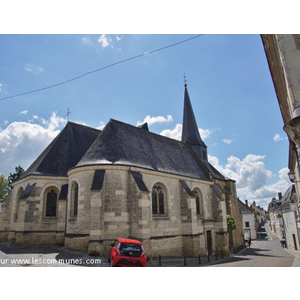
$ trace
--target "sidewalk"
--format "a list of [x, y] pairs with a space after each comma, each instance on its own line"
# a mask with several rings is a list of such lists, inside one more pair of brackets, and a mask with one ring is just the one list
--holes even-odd
[[293, 263], [291, 267], [300, 267], [300, 251], [289, 249], [284, 248], [286, 251], [295, 256], [294, 262]]
[[158, 258], [151, 259], [151, 260], [147, 262], [147, 267], [207, 267], [213, 265], [221, 264], [227, 262], [228, 262], [233, 258], [241, 253], [243, 253], [241, 252], [247, 248], [245, 248], [235, 254], [225, 255], [222, 258], [222, 254], [218, 254], [217, 257], [213, 255], [209, 257], [205, 256], [201, 256], [200, 260], [199, 261], [199, 257], [194, 258], [190, 257], [161, 257], [161, 260]]

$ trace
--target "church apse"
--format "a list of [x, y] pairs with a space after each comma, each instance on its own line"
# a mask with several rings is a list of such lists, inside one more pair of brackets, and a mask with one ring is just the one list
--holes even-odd
[[[0, 224], [0, 239], [20, 244], [34, 244], [43, 243], [64, 244], [66, 248], [86, 251], [95, 255], [106, 255], [109, 248], [108, 244], [118, 238], [133, 238], [141, 240], [149, 257], [186, 255], [190, 256], [207, 255], [207, 234], [211, 251], [221, 250], [227, 252], [228, 246], [228, 237], [224, 223], [226, 217], [225, 192], [220, 191], [216, 182], [225, 183], [226, 179], [208, 162], [207, 148], [200, 135], [185, 83], [182, 140], [175, 140], [150, 132], [147, 124], [138, 127], [111, 119], [102, 131], [70, 122], [33, 163], [28, 169], [22, 178], [15, 183], [13, 191], [3, 202]], [[25, 199], [16, 194], [21, 185], [23, 189]]]

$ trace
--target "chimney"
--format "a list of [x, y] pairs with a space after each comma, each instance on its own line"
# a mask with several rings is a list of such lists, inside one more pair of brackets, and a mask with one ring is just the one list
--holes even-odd
[[248, 208], [248, 200], [245, 200], [245, 204]]
[[281, 200], [282, 198], [282, 193], [280, 191], [278, 194], [278, 199]]

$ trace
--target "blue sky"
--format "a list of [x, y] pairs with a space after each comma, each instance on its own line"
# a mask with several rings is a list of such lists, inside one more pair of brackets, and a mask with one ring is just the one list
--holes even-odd
[[[183, 76], [186, 75], [188, 89], [198, 126], [202, 137], [208, 147], [209, 161], [225, 175], [237, 181], [238, 196], [243, 200], [254, 201], [265, 207], [278, 192], [284, 193], [290, 183], [287, 177], [288, 151], [288, 141], [282, 128], [283, 123], [260, 36], [249, 34], [205, 34], [175, 46], [149, 54], [146, 53], [195, 37], [197, 34], [104, 34], [82, 35], [76, 34], [64, 35], [38, 34], [34, 35], [0, 34], [0, 174], [7, 176], [20, 164], [25, 170], [66, 124], [66, 115], [69, 107], [71, 113], [68, 120], [101, 129], [112, 118], [134, 125], [148, 120], [150, 131], [174, 138], [180, 138], [183, 110], [184, 80]], [[10, 98], [6, 98], [12, 96], [57, 84], [87, 73], [138, 55], [142, 56], [90, 74], [70, 82], [37, 92]]]

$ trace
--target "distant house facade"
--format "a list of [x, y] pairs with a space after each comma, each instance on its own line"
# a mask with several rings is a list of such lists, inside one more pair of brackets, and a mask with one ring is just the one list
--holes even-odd
[[282, 219], [277, 217], [278, 213], [278, 209], [281, 204], [282, 200], [282, 194], [280, 193], [278, 194], [278, 198], [277, 200], [274, 196], [268, 206], [268, 210], [269, 218], [270, 229], [280, 238], [283, 238], [284, 234], [283, 233], [283, 224]]
[[268, 207], [271, 226], [271, 230], [281, 239], [284, 238], [286, 242], [286, 247], [295, 250], [299, 250], [299, 238], [297, 224], [298, 217], [297, 201], [297, 197], [295, 187], [295, 185], [291, 185], [286, 191], [283, 196], [279, 192], [277, 201], [276, 198], [273, 198]]
[[[0, 241], [8, 241], [13, 245], [38, 244], [59, 244], [71, 249], [87, 251], [91, 254], [106, 255], [109, 248], [108, 244], [120, 237], [138, 239], [142, 241], [148, 256], [176, 256], [180, 255], [195, 256], [220, 251], [229, 252], [229, 239], [226, 220], [227, 208], [237, 206], [235, 182], [224, 177], [207, 161], [207, 148], [200, 136], [186, 86], [185, 84], [183, 126], [181, 142], [149, 132], [147, 123], [137, 127], [111, 119], [102, 131], [85, 126], [69, 122], [61, 132], [13, 186], [12, 190], [3, 203], [0, 221]], [[233, 242], [236, 247], [243, 242], [242, 237], [236, 237]]]
[[244, 204], [240, 199], [238, 199], [240, 211], [242, 216], [243, 224], [243, 233], [244, 237], [248, 237], [252, 240], [255, 240], [256, 238], [256, 226], [254, 214], [252, 210], [248, 205], [248, 201], [246, 200]]
[[255, 201], [253, 201], [253, 202], [250, 206], [254, 214], [255, 220], [255, 228], [257, 229], [259, 225], [263, 223], [266, 219], [266, 213], [264, 209], [258, 205], [257, 206]]

